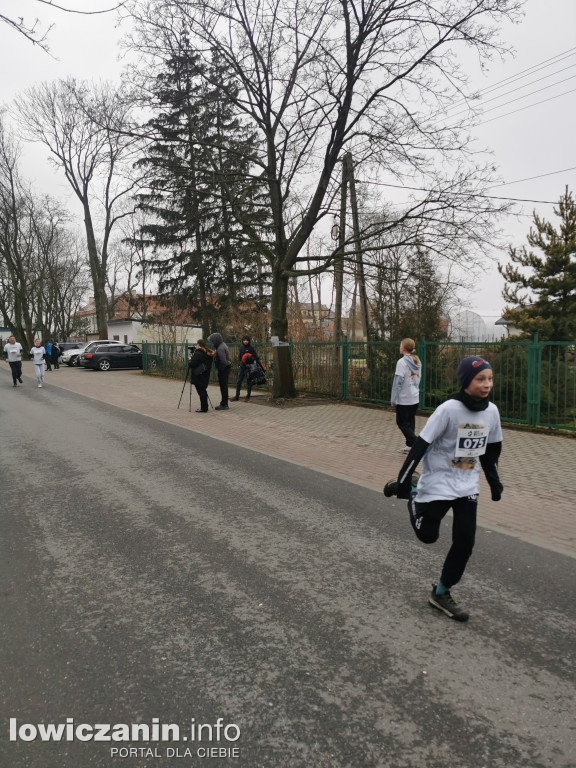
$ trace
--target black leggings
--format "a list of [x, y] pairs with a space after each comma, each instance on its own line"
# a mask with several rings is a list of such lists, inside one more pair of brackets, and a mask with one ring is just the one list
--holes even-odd
[[17, 381], [22, 375], [22, 364], [20, 360], [16, 361], [9, 361], [9, 367], [10, 365], [13, 381], [16, 386]]
[[195, 382], [194, 385], [200, 400], [200, 409], [204, 412], [208, 412], [208, 404], [207, 385], [202, 382]]
[[415, 417], [420, 403], [416, 403], [411, 405], [396, 405], [396, 424], [404, 436], [406, 441], [406, 445], [411, 447], [414, 443], [416, 439], [415, 428]]
[[228, 392], [229, 378], [231, 367], [229, 366], [222, 370], [218, 370], [218, 378], [221, 397], [220, 406], [228, 406]]
[[435, 542], [439, 536], [440, 523], [450, 509], [453, 509], [452, 540], [452, 545], [446, 557], [443, 568], [441, 578], [443, 585], [449, 589], [460, 581], [473, 550], [475, 539], [478, 496], [465, 497], [449, 500], [437, 500], [425, 503], [417, 502], [417, 495], [412, 495], [408, 504], [411, 524], [419, 540], [427, 544]]

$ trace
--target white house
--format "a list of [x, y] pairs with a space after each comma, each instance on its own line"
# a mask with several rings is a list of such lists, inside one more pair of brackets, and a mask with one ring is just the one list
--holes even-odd
[[[202, 336], [202, 329], [200, 325], [192, 321], [188, 312], [173, 306], [156, 296], [148, 296], [123, 294], [115, 302], [113, 315], [107, 321], [109, 338], [126, 343], [138, 344], [144, 341], [155, 343], [161, 342], [178, 343], [193, 343]], [[96, 310], [93, 296], [74, 316], [83, 320], [86, 325], [86, 336], [88, 340], [98, 338], [98, 328], [96, 320]]]
[[147, 323], [137, 319], [110, 319], [108, 323], [108, 334], [110, 339], [128, 343], [140, 344], [144, 341], [156, 343], [164, 342], [193, 344], [203, 335], [201, 326], [194, 324], [187, 324], [170, 326]]

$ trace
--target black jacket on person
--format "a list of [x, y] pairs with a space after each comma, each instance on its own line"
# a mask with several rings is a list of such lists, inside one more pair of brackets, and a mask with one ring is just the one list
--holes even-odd
[[[212, 364], [215, 353], [211, 350], [205, 350], [201, 348], [197, 348], [194, 352], [189, 362], [188, 366], [190, 370], [191, 380], [195, 385], [199, 385], [204, 387], [208, 386]], [[195, 374], [194, 371], [204, 363], [206, 370], [200, 374]]]
[[[249, 335], [242, 336], [241, 344], [239, 352], [239, 365], [244, 366], [242, 359], [243, 356], [248, 353], [254, 356], [257, 362], [260, 362], [257, 352], [251, 344], [251, 339]], [[245, 339], [249, 340], [247, 346], [243, 343]]]

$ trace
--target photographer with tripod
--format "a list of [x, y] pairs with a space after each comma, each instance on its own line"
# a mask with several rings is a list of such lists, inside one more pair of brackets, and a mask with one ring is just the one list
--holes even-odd
[[208, 412], [208, 398], [207, 389], [215, 351], [207, 348], [205, 340], [199, 339], [196, 344], [196, 349], [189, 361], [188, 366], [191, 382], [195, 387], [200, 399], [200, 408], [195, 411], [197, 413], [204, 413]]

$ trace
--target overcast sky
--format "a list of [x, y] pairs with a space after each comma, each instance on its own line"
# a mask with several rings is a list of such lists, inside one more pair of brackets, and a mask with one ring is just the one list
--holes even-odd
[[[494, 152], [494, 162], [505, 185], [492, 188], [491, 194], [534, 202], [518, 202], [518, 217], [509, 216], [501, 223], [507, 242], [522, 245], [529, 229], [533, 210], [549, 218], [554, 217], [551, 202], [556, 202], [566, 186], [576, 190], [576, 0], [526, 0], [524, 21], [518, 25], [507, 24], [502, 31], [503, 38], [516, 49], [515, 57], [493, 63], [484, 74], [472, 65], [470, 73], [477, 89], [483, 92], [484, 114], [476, 130], [477, 148], [488, 147]], [[55, 24], [49, 35], [52, 58], [4, 24], [0, 24], [0, 104], [7, 104], [21, 91], [38, 82], [72, 75], [80, 79], [118, 79], [122, 68], [117, 46], [120, 33], [115, 27], [115, 14], [88, 16], [64, 13], [31, 0], [2, 0], [0, 12], [8, 16], [23, 16], [28, 22], [38, 17], [44, 27]], [[503, 284], [494, 262], [487, 259], [485, 273], [472, 295], [461, 297], [467, 306], [485, 313], [499, 312], [505, 307], [501, 294]], [[71, 200], [66, 181], [48, 168], [45, 149], [37, 147], [26, 151], [24, 174], [37, 180], [38, 190]], [[113, 0], [58, 0], [68, 8], [101, 10], [116, 4]], [[505, 260], [505, 253], [496, 256]]]

